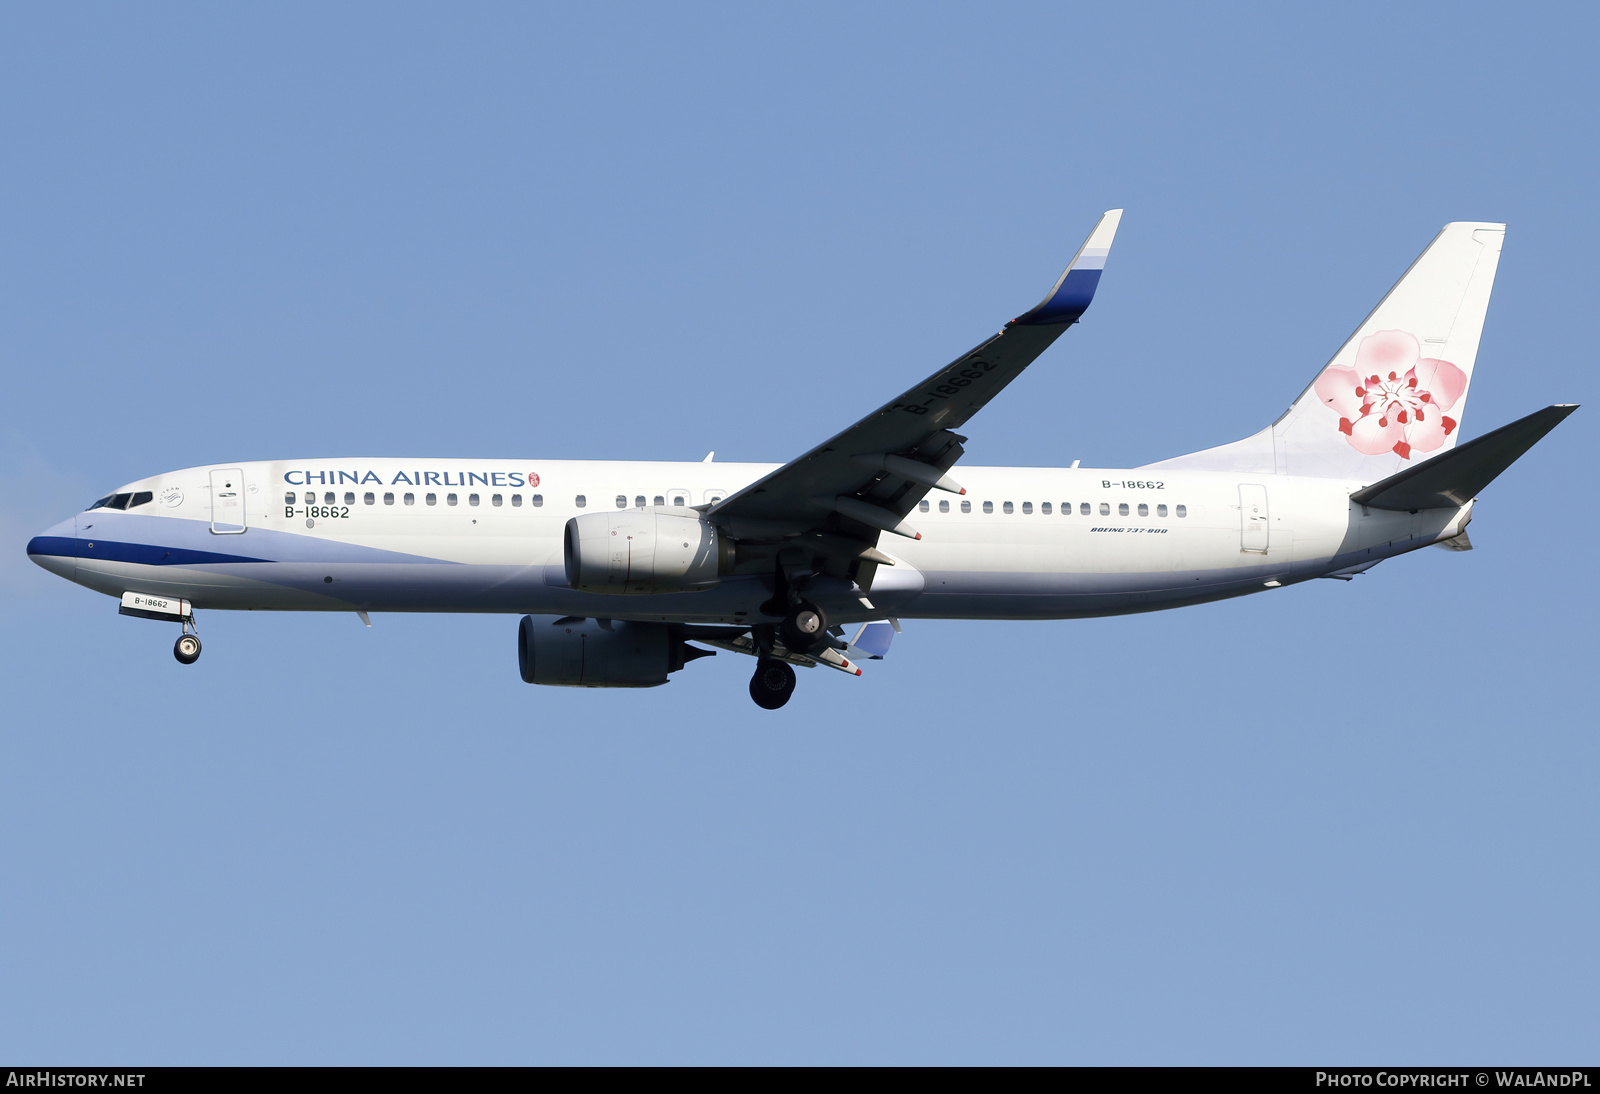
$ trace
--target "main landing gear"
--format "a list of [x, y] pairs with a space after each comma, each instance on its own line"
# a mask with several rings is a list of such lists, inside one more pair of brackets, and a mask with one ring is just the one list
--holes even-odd
[[[749, 684], [750, 695], [757, 705], [768, 710], [778, 710], [789, 701], [796, 687], [796, 675], [791, 665], [784, 661], [765, 655], [770, 652], [774, 635], [771, 625], [759, 629], [756, 636], [757, 648], [760, 652], [757, 668]], [[826, 617], [818, 606], [800, 599], [790, 607], [776, 628], [776, 637], [784, 649], [797, 654], [810, 655], [830, 645]]]
[[819, 608], [807, 601], [800, 600], [790, 608], [779, 626], [779, 634], [784, 646], [795, 653], [810, 654], [827, 643], [827, 624], [826, 617]]
[[768, 710], [774, 710], [786, 705], [796, 688], [796, 676], [792, 667], [785, 662], [773, 659], [761, 658], [749, 686], [750, 695], [757, 705]]
[[173, 653], [178, 662], [185, 665], [193, 664], [199, 659], [202, 647], [196, 631], [192, 631], [193, 625], [191, 621], [183, 621], [183, 632], [175, 643]]

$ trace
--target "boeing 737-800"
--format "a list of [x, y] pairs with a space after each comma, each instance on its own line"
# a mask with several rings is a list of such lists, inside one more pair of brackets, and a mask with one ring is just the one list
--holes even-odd
[[195, 609], [375, 612], [486, 612], [522, 614], [516, 642], [522, 677], [531, 684], [647, 688], [717, 648], [757, 658], [750, 695], [767, 710], [783, 706], [796, 686], [793, 666], [825, 666], [860, 676], [859, 661], [882, 656], [903, 618], [1030, 619], [1102, 616], [1192, 605], [1326, 577], [1347, 579], [1385, 559], [1430, 545], [1469, 550], [1466, 529], [1477, 493], [1576, 407], [1554, 405], [1465, 443], [1457, 441], [1504, 234], [1504, 224], [1449, 223], [1281, 417], [1245, 440], [1132, 469], [957, 467], [966, 438], [957, 431], [1081, 317], [1095, 293], [1122, 211], [1107, 212], [1042, 302], [967, 353], [834, 437], [785, 464], [346, 458], [223, 463], [176, 471], [127, 484], [29, 542], [29, 556], [51, 572], [120, 600], [122, 614], [179, 623], [176, 659], [190, 665], [200, 656]]

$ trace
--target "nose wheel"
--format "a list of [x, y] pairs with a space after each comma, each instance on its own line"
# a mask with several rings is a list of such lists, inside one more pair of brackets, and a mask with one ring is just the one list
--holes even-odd
[[202, 647], [197, 634], [191, 631], [191, 623], [184, 621], [184, 631], [174, 644], [174, 656], [179, 663], [186, 665], [193, 664], [199, 659]]
[[764, 709], [773, 710], [780, 708], [788, 702], [796, 687], [796, 677], [793, 668], [783, 661], [763, 659], [758, 662], [756, 671], [749, 685], [750, 694], [755, 703]]

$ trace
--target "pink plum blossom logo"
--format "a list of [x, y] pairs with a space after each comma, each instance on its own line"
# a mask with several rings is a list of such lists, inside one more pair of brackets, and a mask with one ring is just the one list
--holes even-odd
[[1449, 361], [1420, 357], [1421, 345], [1411, 333], [1384, 329], [1361, 340], [1354, 367], [1339, 365], [1328, 366], [1313, 385], [1324, 406], [1340, 416], [1338, 427], [1352, 447], [1365, 454], [1376, 455], [1391, 451], [1408, 460], [1414, 451], [1431, 452], [1441, 447], [1459, 423], [1445, 413], [1457, 403], [1467, 387], [1466, 373]]

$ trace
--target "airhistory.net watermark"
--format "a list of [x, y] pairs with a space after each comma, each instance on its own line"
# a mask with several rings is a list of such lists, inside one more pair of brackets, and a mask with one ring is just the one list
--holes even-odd
[[22, 1070], [8, 1070], [5, 1086], [9, 1088], [116, 1087], [143, 1087], [145, 1073], [111, 1072], [92, 1072], [39, 1069]]

